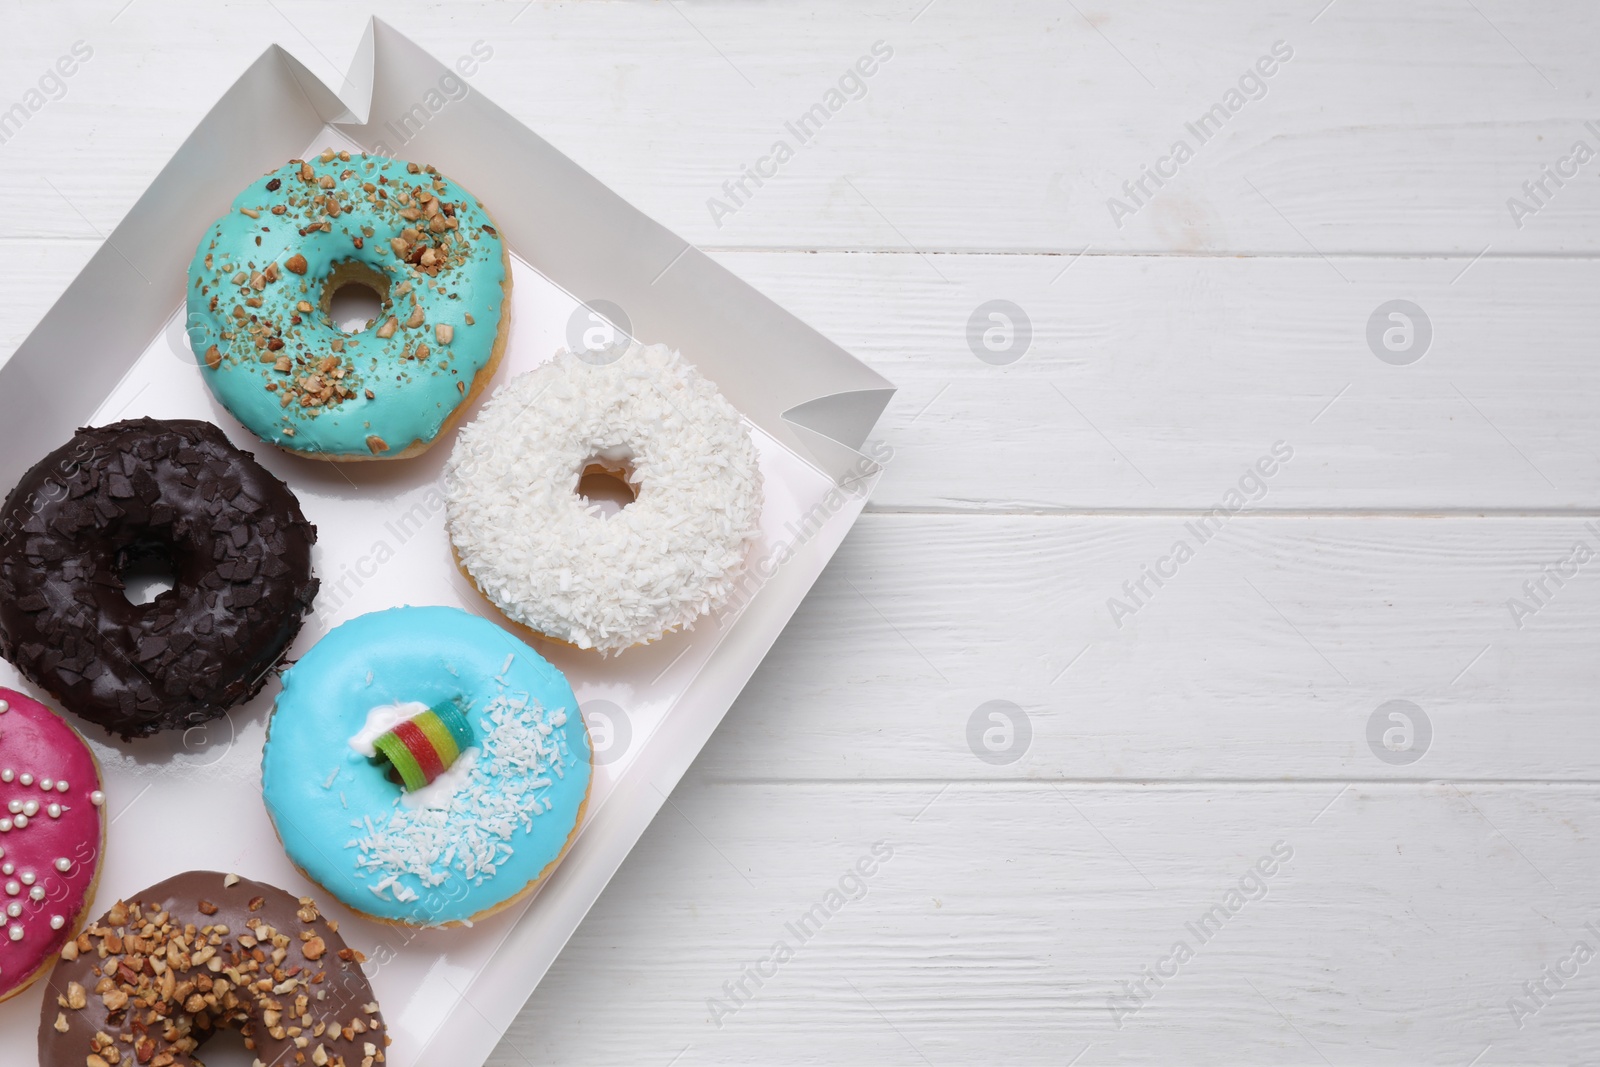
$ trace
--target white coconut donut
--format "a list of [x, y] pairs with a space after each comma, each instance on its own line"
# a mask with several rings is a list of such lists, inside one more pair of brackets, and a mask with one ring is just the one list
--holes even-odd
[[[632, 344], [625, 348], [558, 354], [551, 361], [501, 386], [459, 438], [445, 469], [448, 530], [462, 569], [493, 604], [512, 621], [571, 645], [611, 652], [655, 640], [727, 604], [759, 531], [763, 495], [756, 450], [737, 412], [699, 372], [668, 346]], [[609, 517], [577, 492], [579, 480], [594, 465], [624, 472], [637, 497]]]

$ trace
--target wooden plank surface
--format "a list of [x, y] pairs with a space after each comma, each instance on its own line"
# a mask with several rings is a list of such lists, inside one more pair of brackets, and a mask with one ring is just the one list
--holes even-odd
[[[1107, 251], [1333, 253], [1593, 253], [1600, 242], [1598, 160], [1533, 204], [1521, 186], [1567, 158], [1576, 139], [1600, 151], [1591, 121], [1600, 13], [1583, 4], [1527, 12], [1505, 0], [1338, 1], [1326, 10], [1300, 0], [1121, 5], [903, 0], [862, 5], [839, 0], [793, 5], [504, 2], [386, 4], [383, 15], [448, 61], [482, 40], [495, 51], [472, 82], [663, 222], [698, 244], [735, 247], [1077, 252], [1088, 243]], [[95, 55], [4, 149], [15, 195], [0, 206], [0, 229], [9, 234], [74, 236], [116, 220], [220, 92], [270, 40], [279, 40], [337, 85], [370, 14], [365, 7], [300, 0], [242, 4], [200, 16], [174, 0], [105, 1], [28, 19], [10, 39], [0, 99], [17, 99], [79, 38]], [[894, 52], [804, 143], [785, 127], [820, 102], [879, 40]], [[1118, 228], [1107, 201], [1160, 162], [1185, 137], [1195, 153]], [[721, 189], [786, 137], [795, 156], [738, 206]], [[1294, 54], [1247, 97], [1237, 84], [1281, 40]], [[1242, 105], [1203, 142], [1187, 128], [1232, 93]], [[1539, 209], [1518, 227], [1505, 202], [1516, 195]], [[718, 196], [736, 209], [718, 222], [706, 201]], [[52, 183], [83, 213], [64, 209]]]
[[[493, 1062], [508, 1064], [559, 1062], [816, 1063], [1268, 1063], [1516, 1063], [1581, 1061], [1596, 1045], [1591, 977], [1586, 966], [1529, 1014], [1507, 1006], [1546, 967], [1562, 967], [1599, 913], [1590, 882], [1596, 797], [1592, 786], [1316, 785], [1269, 788], [964, 783], [941, 793], [930, 783], [855, 787], [700, 784], [681, 787], [543, 984]], [[894, 852], [870, 877], [847, 881], [826, 920], [800, 923], [880, 840]], [[1131, 1011], [1123, 983], [1140, 982], [1147, 968], [1169, 976]], [[780, 965], [780, 940], [794, 952]]]
[[[1600, 524], [1568, 518], [1239, 517], [1202, 543], [1194, 517], [1039, 517], [872, 515], [862, 519], [695, 768], [718, 781], [1222, 780], [1233, 781], [1424, 779], [1600, 782], [1593, 694], [1600, 689], [1600, 659], [1591, 653], [1600, 620]], [[1374, 711], [1393, 699], [1414, 702], [1432, 725], [1431, 742], [1412, 765], [1387, 765], [1368, 745], [1366, 730]], [[1000, 766], [976, 758], [966, 735], [970, 718], [992, 699], [1014, 703], [1028, 720], [1032, 738]], [[1590, 549], [1587, 565], [1573, 558], [1579, 541]], [[1158, 587], [1146, 571], [1175, 571]], [[1179, 542], [1189, 545], [1193, 558], [1177, 563]]]
[[[874, 511], [1068, 512], [1192, 510], [1214, 507], [1278, 441], [1293, 451], [1250, 502], [1257, 510], [1593, 510], [1600, 501], [1600, 423], [1590, 418], [1600, 365], [1585, 356], [1600, 328], [1600, 308], [1587, 294], [1600, 286], [1600, 265], [1588, 260], [1528, 258], [1469, 262], [1431, 258], [1347, 257], [1335, 268], [1318, 258], [1085, 256], [1065, 268], [1056, 256], [941, 256], [943, 280], [916, 256], [726, 253], [723, 260], [893, 379], [901, 390], [875, 432], [895, 452], [871, 506]], [[1389, 353], [1382, 335], [1404, 345], [1406, 327], [1380, 310], [1399, 298], [1415, 304], [1409, 351]], [[996, 298], [1016, 304], [1014, 332], [979, 311]], [[975, 315], [1001, 350], [992, 353], [969, 327]], [[1380, 322], [1377, 349], [1406, 364], [1384, 362], [1367, 335], [1375, 315]]]
[[[1592, 723], [1600, 597], [1578, 541], [1600, 555], [1600, 446], [1593, 417], [1600, 158], [1558, 186], [1544, 176], [1582, 140], [1600, 153], [1594, 64], [1600, 13], [1575, 3], [1528, 10], [1499, 0], [1165, 3], [507, 3], [386, 4], [380, 14], [448, 60], [483, 40], [495, 50], [473, 83], [609, 183], [903, 386], [874, 436], [894, 457], [864, 520], [492, 1059], [491, 1063], [1503, 1063], [1583, 1061], [1598, 1048], [1590, 963], [1538, 1003], [1522, 989], [1600, 938], [1593, 869], [1600, 737]], [[95, 53], [0, 149], [0, 354], [12, 351], [225, 86], [273, 39], [336, 83], [363, 32], [366, 7], [286, 0], [201, 10], [166, 0], [10, 6], [0, 108], [20, 99], [77, 39]], [[894, 51], [774, 177], [733, 204], [724, 190], [880, 40]], [[1420, 359], [1374, 351], [1368, 322], [1394, 299], [1421, 307], [1433, 335]], [[1281, 40], [1294, 51], [1204, 144], [1188, 128]], [[1204, 943], [1188, 929], [1281, 843], [1294, 852]], [[1108, 203], [1183, 136], [1195, 154], [1118, 224]], [[1190, 531], [1280, 441], [1294, 450], [1210, 537]], [[815, 910], [880, 840], [894, 850], [804, 942], [787, 928]], [[994, 299], [1022, 309], [1032, 340], [1014, 360], [981, 344]], [[1136, 1012], [1107, 1005], [1182, 942], [1194, 953]], [[745, 972], [787, 937], [796, 951], [756, 988]]]

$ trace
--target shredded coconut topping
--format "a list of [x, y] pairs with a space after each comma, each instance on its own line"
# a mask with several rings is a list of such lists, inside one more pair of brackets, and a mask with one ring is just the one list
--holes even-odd
[[428, 888], [442, 885], [454, 871], [476, 886], [491, 878], [514, 851], [510, 842], [519, 827], [531, 832], [532, 818], [554, 808], [552, 802], [539, 795], [552, 784], [551, 774], [562, 776], [570, 753], [564, 750], [566, 709], [545, 709], [527, 694], [501, 694], [492, 699], [484, 712], [489, 724], [471, 775], [440, 805], [417, 808], [397, 804], [387, 815], [351, 822], [360, 833], [344, 847], [358, 849], [356, 866], [376, 875], [368, 887], [379, 898], [391, 892], [401, 903], [416, 899], [414, 891], [399, 882], [401, 875], [412, 875]]
[[[735, 408], [672, 348], [633, 344], [620, 354], [558, 352], [554, 359], [500, 387], [475, 421], [462, 431], [446, 469], [449, 533], [463, 565], [484, 594], [510, 619], [577, 646], [612, 652], [658, 638], [722, 607], [730, 600], [759, 530], [763, 486], [754, 446]], [[608, 518], [575, 490], [590, 459], [629, 456], [638, 488], [635, 501]]]

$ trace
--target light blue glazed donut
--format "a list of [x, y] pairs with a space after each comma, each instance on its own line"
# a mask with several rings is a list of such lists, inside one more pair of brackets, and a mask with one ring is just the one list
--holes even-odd
[[[189, 270], [187, 334], [206, 382], [221, 404], [261, 439], [295, 453], [328, 460], [394, 459], [424, 451], [495, 372], [508, 330], [511, 277], [505, 244], [482, 205], [465, 190], [431, 168], [381, 157], [329, 152], [312, 161], [292, 161], [248, 186], [201, 240]], [[384, 308], [363, 330], [347, 334], [329, 317], [331, 296], [338, 288], [354, 282], [376, 290]]]
[[[265, 805], [291, 860], [306, 876], [353, 909], [380, 920], [411, 926], [448, 926], [483, 918], [523, 895], [562, 857], [581, 819], [592, 776], [590, 743], [573, 691], [561, 673], [529, 647], [486, 619], [450, 607], [402, 607], [361, 616], [332, 630], [287, 672], [269, 727], [262, 768]], [[474, 743], [445, 775], [417, 794], [405, 792], [362, 743], [400, 716], [449, 702], [465, 712]]]

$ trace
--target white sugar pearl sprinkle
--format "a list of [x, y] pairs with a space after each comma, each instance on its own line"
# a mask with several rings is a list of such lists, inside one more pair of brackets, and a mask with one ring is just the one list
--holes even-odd
[[15, 774], [13, 770], [9, 768], [0, 771], [0, 781], [8, 783], [14, 780]]
[[28, 816], [24, 814], [18, 814], [13, 821], [14, 825], [18, 830], [26, 827], [28, 823]]
[[29, 891], [29, 897], [35, 901], [44, 901], [46, 894], [42, 886], [36, 886]]
[[57, 870], [63, 873], [70, 871], [72, 864], [71, 860], [66, 857], [60, 857], [55, 860], [54, 865]]
[[40, 809], [39, 801], [30, 799], [24, 803], [22, 809], [24, 814], [31, 818], [37, 814]]
[[20, 886], [14, 879], [5, 883], [4, 889], [6, 894], [11, 896], [15, 896], [19, 894], [21, 890]]
[[51, 791], [54, 787], [54, 781], [50, 778], [45, 778], [40, 781], [40, 787], [42, 791]]
[[15, 873], [15, 868], [14, 864], [10, 862], [7, 862], [0, 866], [0, 874], [7, 876], [9, 876]]
[[0, 817], [0, 833], [9, 832], [13, 826], [12, 819]]
[[12, 918], [17, 918], [21, 916], [23, 909], [23, 905], [19, 902], [14, 901], [6, 907], [6, 914]]
[[35, 875], [31, 872], [24, 872], [19, 876], [22, 884], [30, 886], [33, 885], [36, 880]]
[[9, 929], [9, 938], [13, 941], [21, 941], [24, 935], [24, 931], [22, 925], [12, 925]]
[[93, 805], [99, 807], [105, 803], [105, 796], [104, 791], [96, 790], [90, 793], [90, 800]]
[[25, 772], [20, 775], [19, 780], [23, 786], [31, 786], [34, 782], [34, 777], [31, 773]]
[[9, 701], [4, 700], [0, 700], [0, 714], [7, 713], [10, 709]]
[[58, 793], [66, 793], [70, 787], [68, 782], [64, 779], [56, 782], [55, 787]]
[[64, 916], [56, 915], [51, 918], [50, 923], [52, 930], [59, 930], [63, 928], [65, 924]]
[[11, 800], [8, 804], [8, 810], [13, 814], [21, 812], [23, 808], [22, 802], [18, 800]]
[[48, 815], [52, 818], [59, 818], [62, 812], [62, 808], [60, 804], [55, 803], [51, 803], [46, 809]]

